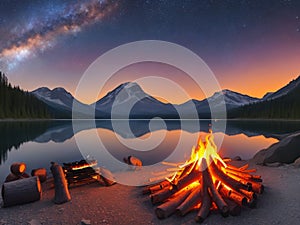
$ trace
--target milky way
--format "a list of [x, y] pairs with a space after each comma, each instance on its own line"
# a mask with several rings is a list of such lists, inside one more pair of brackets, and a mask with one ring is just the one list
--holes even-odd
[[82, 3], [75, 3], [54, 8], [48, 10], [44, 20], [40, 19], [37, 17], [29, 18], [22, 27], [16, 26], [12, 31], [9, 38], [10, 40], [5, 47], [0, 50], [0, 66], [8, 70], [15, 68], [19, 63], [27, 59], [35, 56], [54, 46], [59, 36], [70, 34], [75, 34], [81, 31], [86, 26], [102, 20], [105, 17], [111, 14], [118, 5], [117, 1], [109, 0], [93, 0]]

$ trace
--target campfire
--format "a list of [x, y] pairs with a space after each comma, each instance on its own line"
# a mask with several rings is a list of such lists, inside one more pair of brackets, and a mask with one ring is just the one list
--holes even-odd
[[254, 175], [255, 169], [248, 169], [248, 164], [241, 167], [236, 167], [228, 164], [229, 159], [224, 160], [218, 155], [212, 131], [205, 138], [205, 142], [199, 137], [196, 147], [193, 147], [191, 154], [190, 159], [181, 165], [176, 165], [177, 170], [173, 175], [158, 183], [144, 188], [143, 193], [150, 194], [151, 201], [154, 205], [158, 205], [155, 211], [156, 215], [160, 219], [166, 218], [175, 213], [182, 216], [186, 215], [189, 211], [197, 211], [197, 215], [195, 219], [198, 222], [203, 222], [210, 212], [220, 212], [225, 218], [229, 215], [236, 216], [240, 214], [243, 207], [248, 207], [252, 208], [256, 206], [257, 194], [262, 194], [264, 190], [264, 186], [260, 183], [262, 182], [261, 176]]

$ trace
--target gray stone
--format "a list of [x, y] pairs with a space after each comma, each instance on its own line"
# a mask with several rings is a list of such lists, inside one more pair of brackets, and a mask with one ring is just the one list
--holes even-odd
[[41, 225], [41, 222], [39, 220], [33, 219], [27, 223], [29, 224], [27, 225]]
[[265, 163], [266, 166], [271, 167], [278, 167], [283, 165], [283, 164], [279, 162], [276, 162], [272, 163]]
[[91, 224], [90, 220], [82, 219], [81, 221], [81, 225], [91, 225]]
[[241, 161], [242, 160], [240, 156], [235, 156], [235, 157], [231, 159], [234, 161]]
[[276, 143], [272, 145], [266, 149], [260, 151], [255, 155], [251, 161], [257, 164], [266, 165], [268, 162], [268, 164], [277, 162], [281, 163], [285, 163], [289, 164], [294, 162], [296, 159], [300, 157], [300, 132], [296, 132], [296, 133], [290, 135], [286, 137], [277, 143]]

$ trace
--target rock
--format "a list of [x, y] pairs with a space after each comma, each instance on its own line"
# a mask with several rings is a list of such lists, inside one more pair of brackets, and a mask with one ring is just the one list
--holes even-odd
[[300, 157], [294, 161], [293, 165], [298, 168], [300, 168]]
[[235, 156], [235, 157], [231, 159], [234, 161], [241, 161], [242, 160], [240, 156]]
[[59, 213], [63, 213], [64, 212], [64, 208], [60, 208], [58, 209]]
[[271, 167], [278, 167], [283, 165], [283, 164], [279, 162], [276, 162], [272, 163], [265, 163], [266, 166]]
[[300, 132], [299, 132], [292, 134], [284, 138], [280, 141], [279, 142], [272, 145], [266, 149], [260, 151], [255, 155], [251, 161], [257, 164], [263, 165], [277, 162], [281, 163], [285, 163], [289, 164], [294, 162], [296, 159], [300, 157]]
[[27, 223], [29, 224], [27, 225], [41, 225], [41, 222], [39, 220], [33, 219]]
[[81, 225], [91, 225], [91, 224], [90, 220], [82, 219], [81, 221]]

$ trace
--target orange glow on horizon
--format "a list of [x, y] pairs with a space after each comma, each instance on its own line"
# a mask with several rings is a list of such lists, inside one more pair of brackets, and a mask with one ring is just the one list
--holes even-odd
[[[137, 79], [141, 79], [137, 82], [146, 93], [166, 103], [180, 104], [192, 99], [202, 100], [210, 96], [205, 96], [201, 89], [201, 82], [199, 85], [186, 74], [182, 71], [168, 65], [148, 62], [143, 64], [130, 66], [123, 69], [110, 78], [98, 96], [90, 96], [89, 92], [86, 96], [81, 96], [78, 100], [84, 103], [89, 104], [93, 103], [94, 99], [100, 99], [119, 85], [124, 82], [133, 81]], [[296, 56], [287, 63], [280, 62], [284, 56], [277, 56], [277, 59], [271, 58], [263, 60], [257, 59], [252, 59], [243, 63], [237, 63], [229, 69], [220, 67], [212, 67], [218, 81], [222, 89], [227, 89], [254, 97], [262, 98], [268, 92], [274, 92], [286, 85], [292, 80], [297, 78], [300, 74], [300, 65]], [[18, 78], [18, 82], [12, 79], [11, 82], [16, 85], [23, 83], [20, 87], [31, 91], [39, 87], [46, 86], [52, 89], [58, 86], [62, 86], [74, 96], [77, 82], [69, 82], [66, 86], [64, 81], [52, 80], [49, 77], [37, 82], [44, 82], [37, 85], [24, 76]], [[174, 90], [174, 89], [156, 82], [149, 83], [141, 81], [143, 77], [156, 76], [171, 80], [178, 84], [182, 89]]]

